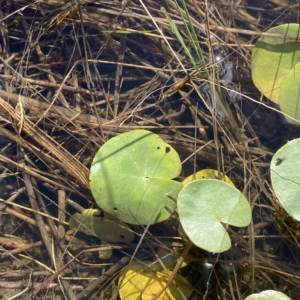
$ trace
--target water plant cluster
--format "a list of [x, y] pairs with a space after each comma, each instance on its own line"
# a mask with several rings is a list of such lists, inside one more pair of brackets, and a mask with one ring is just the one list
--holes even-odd
[[298, 299], [300, 294], [300, 273], [299, 150], [299, 3], [293, 0], [275, 1], [217, 1], [163, 0], [101, 1], [79, 0], [1, 0], [0, 125], [0, 298], [7, 299], [27, 298], [49, 300], [54, 298], [107, 300], [114, 299], [191, 299]]

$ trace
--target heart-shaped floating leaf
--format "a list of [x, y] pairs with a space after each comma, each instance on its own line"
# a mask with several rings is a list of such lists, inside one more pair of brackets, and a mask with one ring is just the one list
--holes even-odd
[[[284, 116], [289, 123], [298, 124], [300, 123], [300, 67], [300, 63], [297, 63], [285, 77], [281, 84], [279, 98], [279, 105], [282, 112], [293, 118], [292, 119], [286, 116]], [[299, 120], [298, 121], [292, 120], [294, 119]]]
[[90, 184], [92, 193], [98, 205], [105, 211], [125, 222], [133, 224], [144, 224], [160, 222], [167, 219], [174, 211], [176, 203], [166, 196], [168, 194], [175, 198], [182, 187], [182, 183], [171, 180], [179, 175], [181, 170], [181, 162], [178, 154], [171, 146], [166, 143], [157, 135], [151, 132], [144, 130], [134, 130], [129, 132], [121, 134], [111, 139], [103, 145], [94, 157], [90, 172]]
[[296, 139], [289, 142], [279, 149], [274, 155], [271, 162], [271, 180], [274, 191], [281, 205], [285, 210], [288, 214], [298, 221], [300, 221], [300, 204], [299, 206], [300, 197], [300, 139]]
[[134, 239], [134, 235], [128, 225], [121, 221], [115, 218], [107, 213], [104, 213], [104, 218], [99, 218], [100, 212], [99, 210], [91, 209], [87, 209], [82, 212], [82, 214], [76, 213], [70, 218], [69, 223], [69, 227], [73, 230], [79, 231], [89, 235], [93, 235], [99, 238], [99, 239], [114, 243], [118, 242], [129, 243]]
[[197, 246], [205, 250], [216, 253], [222, 252], [228, 250], [231, 245], [230, 239], [228, 234], [222, 223], [228, 224], [239, 227], [247, 226], [251, 220], [251, 209], [247, 199], [243, 196], [241, 192], [229, 184], [219, 180], [209, 179], [203, 180], [196, 180], [189, 183], [181, 190], [178, 196], [178, 213], [184, 230], [192, 242]]
[[[190, 175], [183, 180], [182, 183], [184, 186], [188, 183], [194, 180], [201, 179], [218, 179], [218, 171], [213, 169], [203, 169], [203, 170], [196, 172], [198, 173], [192, 174]], [[222, 180], [233, 186], [234, 186], [233, 182], [231, 180], [228, 176], [221, 173], [220, 175]]]
[[267, 290], [262, 292], [253, 294], [244, 299], [247, 300], [291, 300], [291, 298], [290, 298], [284, 294], [278, 291], [271, 290]]
[[161, 300], [175, 300], [182, 299], [182, 293], [187, 300], [193, 290], [190, 284], [184, 277], [179, 274], [175, 274], [174, 278], [170, 285], [167, 288], [167, 284], [172, 275], [172, 272], [167, 270], [159, 272], [153, 267], [148, 266], [135, 262], [126, 267], [121, 273], [119, 280], [119, 293], [121, 300], [152, 300], [162, 289], [166, 288], [162, 294], [156, 299]]
[[258, 39], [253, 50], [252, 55], [251, 67], [252, 73], [252, 78], [255, 85], [260, 91], [264, 95], [275, 103], [279, 103], [279, 95], [282, 82], [285, 77], [298, 62], [300, 62], [300, 28], [299, 24], [284, 24], [270, 29], [266, 32], [271, 33], [276, 33], [288, 36], [294, 36], [296, 39], [291, 39], [279, 37], [274, 37], [264, 36]]

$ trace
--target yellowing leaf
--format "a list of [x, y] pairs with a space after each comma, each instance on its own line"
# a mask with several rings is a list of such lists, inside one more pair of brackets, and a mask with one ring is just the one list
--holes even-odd
[[[173, 270], [179, 257], [181, 257], [181, 255], [183, 251], [183, 249], [175, 249], [171, 254], [169, 250], [168, 250], [161, 247], [157, 250], [157, 254], [160, 259], [168, 270]], [[195, 259], [191, 253], [188, 253], [184, 258], [184, 260], [181, 266], [182, 269], [184, 267], [191, 263]], [[158, 262], [153, 265], [158, 269], [162, 269], [162, 268], [159, 262]]]
[[[101, 259], [110, 259], [112, 255], [112, 249], [107, 249], [103, 250], [100, 248], [98, 256]], [[106, 240], [102, 239], [101, 242], [102, 246], [108, 246], [109, 244]]]
[[157, 299], [160, 300], [171, 300], [184, 299], [182, 294], [187, 300], [193, 290], [190, 284], [185, 278], [178, 274], [175, 275], [170, 285], [166, 288], [168, 282], [171, 277], [172, 273], [171, 271], [165, 271], [159, 272], [153, 267], [148, 266], [135, 262], [122, 271], [119, 280], [119, 284], [120, 286], [119, 293], [121, 300], [150, 300], [164, 289], [165, 289]]
[[100, 215], [100, 211], [95, 209], [85, 209], [82, 214], [76, 213], [70, 218], [69, 222], [69, 226], [71, 229], [79, 231], [89, 235], [93, 235], [101, 239], [114, 243], [118, 242], [129, 243], [134, 239], [134, 235], [129, 226], [123, 222], [108, 214], [109, 213], [105, 213], [103, 218], [97, 217]]
[[[199, 171], [195, 174], [193, 174], [185, 178], [182, 182], [183, 185], [185, 185], [190, 182], [194, 180], [203, 179], [218, 179], [218, 171], [213, 169], [204, 169], [200, 171]], [[222, 173], [220, 173], [221, 179], [231, 185], [234, 186], [233, 182], [230, 179], [230, 178]]]

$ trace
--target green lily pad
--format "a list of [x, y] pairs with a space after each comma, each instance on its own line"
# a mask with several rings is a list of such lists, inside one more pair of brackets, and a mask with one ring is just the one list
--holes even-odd
[[284, 294], [278, 291], [271, 290], [267, 290], [262, 292], [253, 294], [247, 297], [245, 300], [291, 300], [291, 298], [290, 298]]
[[251, 67], [252, 71], [252, 78], [254, 83], [258, 90], [273, 102], [278, 103], [279, 99], [280, 89], [282, 82], [285, 77], [300, 60], [300, 27], [299, 24], [284, 24], [270, 29], [266, 32], [271, 33], [276, 33], [291, 36], [295, 36], [295, 40], [284, 38], [269, 37], [265, 36], [258, 39], [253, 50], [252, 55]]
[[279, 97], [279, 105], [282, 112], [295, 119], [299, 120], [298, 122], [286, 116], [285, 117], [289, 123], [298, 124], [300, 123], [300, 68], [300, 63], [297, 63], [285, 77], [282, 82], [281, 85]]
[[203, 180], [196, 180], [189, 183], [181, 190], [178, 196], [178, 213], [184, 230], [192, 242], [197, 246], [203, 249], [211, 252], [218, 253], [228, 250], [231, 246], [231, 242], [228, 234], [223, 224], [228, 224], [239, 227], [247, 226], [251, 220], [251, 209], [247, 199], [243, 196], [241, 192], [231, 185], [223, 181], [212, 179], [207, 179]]
[[296, 139], [289, 142], [278, 150], [274, 155], [271, 162], [271, 180], [274, 191], [281, 205], [285, 210], [288, 214], [298, 221], [300, 221], [300, 172], [300, 139]]
[[172, 180], [180, 174], [181, 170], [181, 162], [178, 154], [171, 146], [166, 143], [157, 135], [151, 132], [144, 130], [134, 130], [129, 132], [121, 134], [105, 143], [96, 154], [93, 160], [90, 172], [90, 184], [92, 193], [96, 201], [100, 208], [117, 218], [127, 223], [147, 225], [150, 221], [151, 224], [166, 220], [175, 210], [176, 203], [167, 196], [168, 194], [176, 198], [183, 185], [179, 182]]

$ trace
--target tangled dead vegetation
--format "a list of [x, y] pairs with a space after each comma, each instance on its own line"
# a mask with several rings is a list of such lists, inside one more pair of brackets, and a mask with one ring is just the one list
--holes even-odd
[[[1, 161], [1, 230], [3, 237], [0, 256], [1, 260], [19, 261], [14, 268], [23, 272], [7, 274], [8, 266], [2, 268], [0, 277], [1, 299], [7, 299], [19, 293], [25, 299], [27, 293], [32, 299], [52, 299], [52, 295], [64, 295], [69, 299], [110, 299], [114, 292], [114, 280], [109, 281], [127, 261], [132, 249], [123, 250], [124, 246], [110, 246], [121, 254], [107, 262], [83, 264], [82, 260], [96, 259], [92, 248], [90, 258], [86, 254], [89, 245], [66, 232], [69, 215], [86, 207], [95, 205], [89, 190], [89, 167], [94, 154], [108, 138], [125, 131], [142, 128], [156, 132], [179, 152], [184, 162], [182, 177], [202, 168], [212, 167], [230, 176], [250, 200], [256, 216], [253, 224], [244, 235], [249, 237], [248, 247], [237, 240], [232, 256], [224, 260], [246, 262], [239, 265], [241, 275], [237, 281], [239, 286], [232, 287], [229, 283], [235, 275], [227, 272], [225, 284], [218, 282], [216, 290], [210, 297], [214, 299], [225, 292], [236, 296], [254, 289], [256, 281], [263, 287], [272, 287], [283, 280], [282, 270], [294, 278], [288, 284], [290, 290], [299, 293], [299, 280], [295, 274], [299, 268], [295, 260], [293, 268], [282, 267], [279, 262], [287, 259], [283, 253], [287, 247], [299, 255], [294, 239], [285, 239], [276, 245], [278, 252], [274, 252], [275, 245], [264, 239], [259, 241], [260, 247], [255, 247], [255, 237], [277, 227], [271, 204], [274, 199], [267, 179], [270, 158], [279, 145], [296, 136], [296, 129], [283, 123], [280, 116], [267, 100], [261, 98], [251, 81], [250, 59], [253, 41], [269, 26], [297, 20], [299, 8], [296, 2], [270, 1], [263, 7], [251, 7], [251, 1], [244, 1], [242, 5], [231, 6], [230, 1], [212, 1], [207, 7], [203, 1], [186, 1], [187, 6], [204, 55], [206, 66], [199, 66], [200, 72], [196, 72], [171, 29], [162, 7], [172, 18], [193, 56], [192, 42], [185, 36], [184, 26], [173, 1], [79, 1], [48, 0], [42, 1], [13, 0], [1, 2], [0, 111]], [[215, 106], [207, 104], [207, 97], [215, 97], [213, 90], [219, 94], [227, 115], [226, 123]], [[16, 236], [28, 232], [27, 241], [15, 242], [5, 234], [11, 234], [23, 224], [27, 224]], [[224, 74], [224, 65], [229, 66], [232, 76], [229, 83]], [[179, 238], [179, 233], [167, 225], [165, 232]], [[204, 291], [195, 284], [196, 294], [202, 299]], [[16, 225], [8, 225], [7, 219], [16, 220]], [[271, 277], [268, 268], [276, 271]], [[270, 276], [269, 280], [262, 280], [264, 276]], [[95, 294], [100, 287], [100, 296]]]

